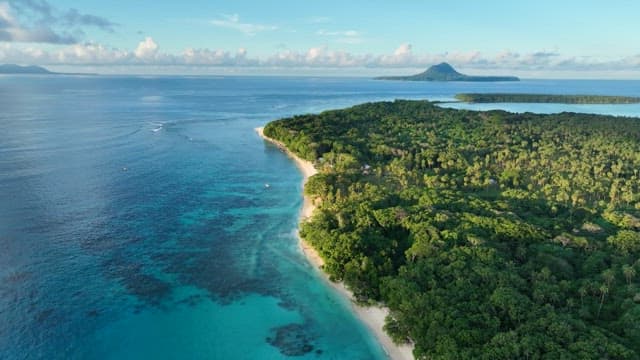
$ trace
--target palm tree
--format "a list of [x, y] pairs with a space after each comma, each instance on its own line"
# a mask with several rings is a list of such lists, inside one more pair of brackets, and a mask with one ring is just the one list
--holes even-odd
[[627, 281], [628, 285], [631, 285], [631, 281], [632, 281], [636, 274], [636, 273], [635, 269], [631, 266], [625, 264], [622, 268], [622, 271]]
[[607, 285], [603, 284], [604, 285], [600, 286], [599, 290], [601, 294], [601, 298], [600, 303], [597, 314], [597, 317], [599, 317], [604, 301], [605, 297], [608, 293], [609, 292], [609, 288]]
[[583, 300], [586, 295], [587, 295], [588, 291], [588, 287], [586, 286], [581, 286], [578, 291], [579, 291], [581, 303], [581, 307], [584, 306]]
[[609, 288], [615, 279], [615, 273], [612, 269], [608, 269], [604, 271], [603, 270], [602, 276], [605, 282], [607, 287]]

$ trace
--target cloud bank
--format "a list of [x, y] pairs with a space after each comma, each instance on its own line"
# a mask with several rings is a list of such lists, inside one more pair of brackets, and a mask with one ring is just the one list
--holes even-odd
[[93, 43], [79, 43], [59, 47], [54, 50], [46, 50], [33, 46], [20, 46], [10, 43], [0, 43], [0, 63], [13, 63], [47, 65], [136, 66], [145, 65], [164, 66], [217, 67], [248, 67], [314, 69], [332, 68], [339, 69], [350, 69], [359, 68], [384, 71], [392, 71], [400, 69], [417, 69], [441, 62], [448, 62], [457, 67], [485, 72], [525, 71], [529, 72], [592, 71], [640, 71], [640, 54], [634, 56], [617, 59], [605, 59], [569, 57], [553, 51], [543, 51], [528, 53], [520, 53], [508, 51], [496, 54], [484, 54], [478, 51], [437, 53], [415, 53], [410, 43], [402, 44], [387, 54], [354, 54], [347, 51], [330, 49], [326, 46], [312, 47], [305, 51], [280, 50], [270, 55], [261, 57], [252, 57], [247, 49], [241, 48], [234, 51], [188, 47], [180, 53], [165, 53], [152, 37], [145, 37], [133, 50], [124, 50]]

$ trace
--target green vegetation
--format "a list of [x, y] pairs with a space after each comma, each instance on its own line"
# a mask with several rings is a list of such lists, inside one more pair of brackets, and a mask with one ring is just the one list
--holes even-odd
[[566, 113], [553, 115], [513, 114], [501, 111], [479, 112], [441, 108], [429, 102], [398, 101], [366, 104], [343, 110], [273, 121], [265, 127], [265, 135], [280, 140], [299, 156], [314, 161], [321, 172], [308, 181], [304, 192], [322, 202], [310, 220], [302, 225], [301, 235], [319, 251], [326, 263], [323, 269], [335, 280], [342, 280], [362, 302], [384, 302], [391, 310], [385, 328], [397, 342], [413, 341], [416, 357], [424, 359], [640, 359], [640, 119]]
[[431, 66], [425, 71], [419, 74], [408, 76], [388, 76], [375, 78], [379, 80], [391, 80], [414, 81], [460, 81], [483, 82], [508, 81], [519, 81], [519, 78], [511, 76], [471, 76], [459, 73], [452, 66], [447, 63], [443, 63]]
[[455, 98], [463, 102], [476, 103], [553, 103], [576, 104], [625, 104], [640, 103], [640, 97], [613, 96], [593, 95], [565, 95], [543, 94], [528, 94], [506, 93], [464, 93], [455, 95]]

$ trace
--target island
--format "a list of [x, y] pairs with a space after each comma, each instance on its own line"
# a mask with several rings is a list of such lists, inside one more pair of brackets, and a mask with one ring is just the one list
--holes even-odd
[[407, 76], [384, 76], [374, 78], [377, 80], [390, 80], [413, 81], [458, 81], [481, 82], [517, 81], [521, 80], [517, 77], [513, 76], [474, 76], [462, 74], [456, 71], [450, 64], [445, 62], [431, 66], [425, 71], [418, 74]]
[[640, 103], [640, 97], [618, 96], [592, 95], [569, 95], [547, 94], [503, 93], [462, 93], [455, 96], [456, 100], [469, 103], [552, 103], [575, 104], [629, 104]]
[[268, 123], [263, 132], [297, 156], [312, 163], [319, 172], [308, 179], [303, 192], [317, 205], [310, 218], [301, 224], [300, 236], [321, 255], [324, 270], [332, 280], [343, 282], [361, 304], [382, 304], [390, 308], [384, 329], [398, 343], [412, 344], [415, 358], [488, 359], [517, 359], [521, 358], [638, 359], [640, 355], [640, 183], [640, 119], [575, 113], [541, 114], [447, 109], [427, 101], [396, 101], [365, 104], [346, 109], [292, 117]]
[[0, 74], [54, 74], [54, 73], [42, 67], [33, 65], [29, 66], [24, 66], [13, 64], [2, 64], [0, 67]]
[[14, 64], [0, 64], [0, 75], [73, 75], [90, 76], [94, 76], [98, 74], [94, 73], [67, 73], [53, 72], [43, 67], [34, 65], [29, 65], [25, 66]]

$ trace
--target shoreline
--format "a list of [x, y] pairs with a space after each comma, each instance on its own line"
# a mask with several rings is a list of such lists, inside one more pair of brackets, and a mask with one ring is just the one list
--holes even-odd
[[[407, 360], [414, 359], [411, 345], [396, 345], [383, 329], [385, 318], [389, 311], [387, 307], [373, 306], [366, 307], [359, 305], [354, 302], [353, 295], [342, 282], [337, 283], [330, 281], [326, 273], [321, 268], [324, 262], [317, 251], [303, 239], [298, 234], [299, 244], [301, 250], [309, 262], [327, 283], [342, 296], [349, 300], [352, 310], [356, 315], [372, 332], [390, 359], [397, 360]], [[283, 143], [265, 136], [263, 132], [264, 127], [258, 127], [255, 130], [261, 138], [275, 145], [293, 159], [303, 175], [303, 185], [307, 183], [308, 178], [319, 173], [312, 163], [299, 157], [290, 151]], [[311, 216], [316, 207], [311, 199], [303, 194], [303, 205], [300, 215], [300, 222], [303, 222]]]

